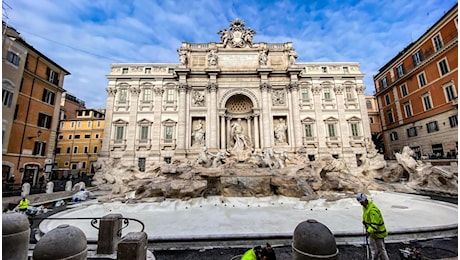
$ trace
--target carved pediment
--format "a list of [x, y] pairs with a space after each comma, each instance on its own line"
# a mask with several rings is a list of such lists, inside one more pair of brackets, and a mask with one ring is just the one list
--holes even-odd
[[161, 122], [163, 123], [161, 124], [166, 125], [175, 125], [177, 122], [171, 119], [167, 119]]
[[349, 122], [357, 122], [361, 121], [361, 119], [355, 116], [352, 117], [346, 120]]
[[114, 123], [112, 124], [117, 125], [127, 125], [128, 123], [128, 122], [122, 119], [118, 119], [112, 122]]
[[300, 122], [305, 123], [314, 123], [315, 121], [315, 119], [310, 117], [307, 117], [305, 118]]
[[327, 122], [331, 123], [339, 121], [338, 120], [338, 119], [331, 116], [332, 117], [329, 117], [323, 121], [327, 123], [329, 123]]
[[153, 122], [149, 120], [144, 118], [144, 119], [139, 120], [137, 123], [140, 125], [151, 125]]

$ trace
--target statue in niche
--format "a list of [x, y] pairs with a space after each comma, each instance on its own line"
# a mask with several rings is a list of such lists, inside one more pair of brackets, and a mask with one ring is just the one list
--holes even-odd
[[202, 120], [198, 120], [193, 132], [192, 135], [194, 139], [193, 147], [194, 146], [204, 145], [205, 143], [205, 130], [203, 129], [203, 125]]
[[285, 123], [283, 118], [280, 118], [278, 123], [274, 130], [275, 138], [275, 144], [280, 144], [287, 143], [286, 133], [287, 127]]
[[268, 52], [267, 48], [263, 48], [265, 49], [260, 50], [259, 55], [259, 64], [263, 66], [267, 65], [268, 57]]
[[187, 51], [183, 49], [179, 49], [177, 50], [179, 54], [179, 60], [181, 65], [186, 65], [187, 61]]
[[204, 106], [205, 96], [204, 98], [204, 93], [200, 91], [194, 91], [193, 98], [194, 104], [198, 106]]
[[291, 66], [295, 64], [296, 60], [298, 57], [298, 55], [294, 49], [291, 49], [289, 52], [289, 65]]
[[209, 66], [216, 66], [217, 64], [217, 51], [214, 49], [213, 49], [209, 52], [208, 56], [208, 60]]
[[245, 135], [243, 131], [243, 127], [241, 123], [241, 118], [238, 119], [238, 120], [231, 125], [231, 135], [234, 139], [234, 143], [233, 150], [243, 150], [250, 149], [250, 144], [249, 138]]

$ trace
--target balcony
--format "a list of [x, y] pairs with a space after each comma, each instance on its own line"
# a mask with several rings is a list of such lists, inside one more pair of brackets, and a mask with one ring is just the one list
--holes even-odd
[[330, 148], [337, 147], [341, 147], [341, 138], [336, 136], [331, 137], [329, 136], [327, 137], [326, 138], [326, 145]]
[[136, 139], [135, 148], [137, 150], [150, 150], [152, 145], [151, 143], [151, 139]]
[[365, 143], [364, 138], [363, 136], [349, 136], [349, 142], [351, 147], [364, 147]]
[[176, 139], [161, 139], [160, 142], [160, 149], [163, 150], [168, 147], [169, 148], [173, 150], [176, 149]]
[[125, 139], [114, 139], [110, 140], [110, 145], [109, 147], [111, 151], [115, 151], [113, 150], [118, 149], [122, 151], [126, 150], [127, 144], [126, 146], [127, 140]]
[[303, 145], [306, 147], [312, 147], [317, 148], [318, 146], [318, 142], [316, 137], [303, 137]]

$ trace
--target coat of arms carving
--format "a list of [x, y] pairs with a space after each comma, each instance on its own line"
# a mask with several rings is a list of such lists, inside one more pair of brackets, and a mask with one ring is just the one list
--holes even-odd
[[250, 28], [246, 28], [244, 22], [237, 18], [235, 21], [231, 22], [228, 30], [226, 29], [221, 30], [217, 33], [221, 36], [221, 42], [224, 47], [231, 46], [229, 47], [240, 48], [248, 46], [252, 48], [253, 40], [253, 35], [256, 34], [256, 31]]

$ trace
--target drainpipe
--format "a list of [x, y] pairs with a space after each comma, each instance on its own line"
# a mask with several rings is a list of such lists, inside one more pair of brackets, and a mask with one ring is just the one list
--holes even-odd
[[[30, 104], [35, 82], [35, 76], [34, 76], [32, 82], [32, 84], [27, 107], [27, 111], [23, 129], [21, 142], [20, 147], [19, 155], [17, 165], [17, 169], [19, 169], [22, 156], [23, 144], [24, 144], [25, 132], [27, 127], [27, 123], [29, 112]], [[38, 62], [40, 58], [41, 57], [37, 57], [37, 58], [34, 71], [34, 75], [37, 75], [36, 74], [38, 66]], [[22, 173], [21, 183], [24, 176], [24, 173]]]

